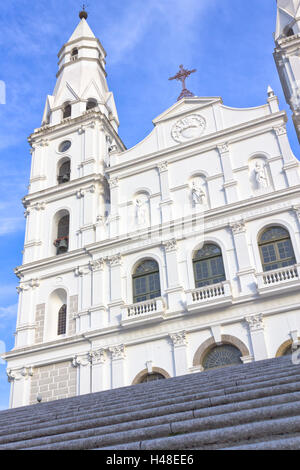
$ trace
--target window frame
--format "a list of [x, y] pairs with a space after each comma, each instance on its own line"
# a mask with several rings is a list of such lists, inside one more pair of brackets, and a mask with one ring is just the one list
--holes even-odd
[[[199, 288], [220, 283], [226, 281], [226, 276], [225, 267], [224, 263], [222, 250], [219, 245], [211, 242], [206, 242], [200, 250], [197, 250], [193, 257], [193, 270], [195, 287], [198, 289]], [[197, 279], [197, 263], [203, 263], [207, 261], [208, 267], [208, 277], [201, 279]], [[219, 254], [212, 254], [205, 257], [197, 257], [198, 253], [203, 250], [207, 246], [212, 246], [219, 249]], [[222, 264], [222, 274], [221, 272], [213, 276], [213, 271], [211, 263], [214, 260], [221, 260]]]
[[[263, 272], [266, 272], [279, 269], [296, 264], [296, 260], [295, 253], [292, 241], [290, 235], [289, 231], [284, 227], [276, 225], [265, 228], [261, 233], [258, 242], [259, 253]], [[277, 238], [275, 238], [272, 240], [262, 241], [263, 236], [269, 231], [274, 229], [280, 229], [284, 231], [285, 235], [283, 234]], [[283, 258], [280, 257], [280, 251], [279, 244], [288, 241], [290, 245], [292, 256], [287, 257]], [[265, 262], [264, 253], [263, 251], [264, 247], [271, 247], [272, 245], [276, 258], [274, 261]]]
[[[157, 298], [161, 297], [161, 286], [160, 271], [158, 262], [154, 259], [148, 258], [139, 263], [136, 267], [132, 276], [132, 283], [133, 303], [138, 303], [143, 302]], [[137, 273], [137, 271], [142, 265], [149, 261], [150, 261], [156, 264], [156, 268], [152, 270], [147, 271], [143, 273]], [[143, 279], [144, 277], [146, 280], [146, 287], [144, 293], [136, 293], [136, 285], [135, 281], [139, 279]], [[157, 275], [159, 283], [159, 289], [154, 289], [152, 291], [149, 284], [150, 280], [150, 276], [154, 276], [152, 275]]]

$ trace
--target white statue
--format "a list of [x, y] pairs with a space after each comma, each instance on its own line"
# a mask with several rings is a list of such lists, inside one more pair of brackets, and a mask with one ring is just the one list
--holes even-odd
[[263, 164], [260, 162], [256, 162], [255, 168], [256, 180], [257, 183], [259, 188], [262, 189], [266, 188], [268, 187], [268, 183], [266, 173], [264, 164]]
[[198, 184], [194, 181], [192, 187], [192, 197], [193, 203], [194, 205], [203, 204], [205, 196], [205, 192], [201, 189], [200, 185]]
[[136, 200], [136, 213], [137, 217], [138, 225], [146, 225], [149, 221], [149, 217], [148, 202], [147, 200], [137, 199]]

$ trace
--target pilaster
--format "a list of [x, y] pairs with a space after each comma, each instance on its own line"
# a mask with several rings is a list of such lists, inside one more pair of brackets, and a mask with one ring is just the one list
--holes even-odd
[[288, 140], [286, 126], [284, 125], [279, 127], [274, 128], [274, 131], [277, 137], [278, 142], [279, 146], [283, 159], [284, 164], [283, 168], [286, 174], [287, 180], [289, 186], [293, 186], [299, 184], [299, 163], [296, 159], [293, 154]]
[[238, 270], [237, 274], [239, 279], [241, 292], [244, 294], [250, 294], [256, 292], [256, 287], [255, 270], [251, 264], [251, 262], [247, 238], [246, 233], [246, 226], [244, 220], [239, 220], [241, 221], [236, 221], [230, 224], [230, 228], [232, 232], [235, 248], [235, 252], [237, 257], [238, 263]]
[[109, 384], [107, 382], [107, 355], [105, 349], [99, 349], [91, 352], [90, 354], [92, 366], [92, 393], [99, 392], [105, 390], [109, 388]]
[[112, 379], [112, 388], [117, 388], [121, 387], [125, 385], [125, 360], [126, 354], [124, 345], [115, 346], [108, 348], [111, 353]]
[[173, 346], [173, 350], [175, 369], [175, 375], [177, 376], [184, 375], [188, 373], [187, 350], [187, 339], [185, 330], [179, 332], [173, 333], [169, 335], [171, 339]]
[[76, 355], [73, 359], [72, 366], [78, 368], [77, 379], [77, 387], [78, 395], [82, 395], [86, 394], [91, 393], [91, 358], [89, 353], [80, 355]]
[[30, 386], [31, 378], [33, 374], [32, 367], [25, 366], [18, 369], [7, 369], [8, 380], [11, 384], [10, 404], [10, 408], [14, 408], [29, 405]]
[[228, 204], [238, 201], [237, 182], [234, 177], [230, 155], [230, 149], [228, 143], [224, 143], [217, 146], [220, 158], [224, 176], [224, 183], [223, 187], [226, 195], [226, 200]]
[[167, 279], [168, 286], [166, 290], [168, 297], [168, 308], [173, 311], [177, 311], [182, 310], [182, 295], [183, 289], [180, 283], [178, 266], [177, 251], [178, 248], [176, 239], [172, 239], [163, 242], [162, 244], [164, 248], [166, 261]]
[[254, 356], [255, 361], [267, 359], [268, 357], [267, 348], [265, 339], [263, 315], [261, 314], [249, 316], [245, 319], [247, 323], [249, 328]]
[[160, 205], [161, 211], [161, 217], [162, 223], [168, 222], [168, 221], [172, 220], [172, 206], [173, 202], [170, 195], [169, 181], [168, 168], [168, 161], [164, 161], [159, 163], [157, 167], [159, 174], [160, 179], [161, 195], [161, 201]]

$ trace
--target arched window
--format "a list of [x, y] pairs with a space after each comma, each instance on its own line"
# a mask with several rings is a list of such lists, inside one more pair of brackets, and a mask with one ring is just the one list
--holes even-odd
[[61, 217], [58, 222], [57, 229], [57, 237], [55, 241], [54, 240], [54, 245], [56, 248], [56, 254], [59, 255], [64, 253], [68, 251], [69, 241], [69, 214], [68, 214]]
[[63, 161], [64, 162], [60, 165], [58, 173], [58, 184], [62, 184], [67, 182], [70, 181], [70, 176], [71, 172], [70, 167], [70, 159]]
[[197, 251], [194, 257], [193, 261], [195, 284], [197, 288], [221, 282], [226, 280], [224, 266], [223, 262], [221, 249], [217, 245], [213, 244], [205, 244], [203, 248]]
[[76, 48], [74, 48], [71, 53], [71, 60], [74, 61], [78, 59], [78, 49]]
[[205, 370], [224, 367], [232, 365], [237, 365], [242, 364], [241, 358], [242, 354], [239, 349], [232, 345], [225, 344], [223, 345], [216, 346], [209, 350], [209, 351], [204, 357], [202, 365]]
[[289, 27], [286, 32], [286, 37], [290, 37], [294, 35], [294, 33], [293, 28]]
[[140, 302], [148, 300], [155, 298], [160, 297], [161, 293], [160, 284], [159, 271], [159, 267], [156, 261], [149, 259], [139, 264], [134, 273], [133, 278], [133, 298], [134, 303]]
[[88, 99], [86, 106], [86, 110], [89, 110], [95, 108], [98, 104], [96, 100], [94, 99]]
[[165, 379], [165, 378], [162, 374], [158, 373], [150, 373], [152, 374], [147, 374], [141, 379], [140, 383], [145, 383]]
[[65, 303], [60, 309], [58, 315], [58, 320], [57, 335], [62, 335], [66, 334], [66, 323], [67, 307]]
[[295, 264], [296, 262], [293, 248], [288, 231], [280, 226], [271, 227], [265, 230], [262, 234], [259, 241], [260, 256], [262, 261], [263, 271], [268, 271], [278, 269]]
[[69, 103], [65, 103], [63, 109], [63, 119], [71, 117], [71, 105]]

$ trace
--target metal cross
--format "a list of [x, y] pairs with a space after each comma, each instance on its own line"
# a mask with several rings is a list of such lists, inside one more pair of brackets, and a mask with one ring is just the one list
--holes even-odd
[[181, 81], [182, 85], [182, 91], [179, 97], [178, 96], [178, 101], [184, 97], [189, 97], [194, 96], [194, 94], [188, 90], [187, 90], [185, 82], [188, 77], [193, 73], [194, 73], [198, 70], [195, 69], [191, 70], [184, 69], [183, 65], [180, 65], [180, 69], [178, 73], [174, 76], [169, 78], [169, 80], [174, 80]]

